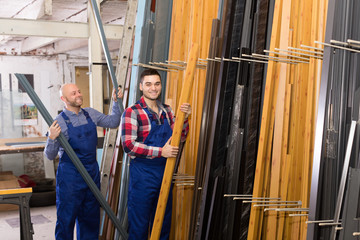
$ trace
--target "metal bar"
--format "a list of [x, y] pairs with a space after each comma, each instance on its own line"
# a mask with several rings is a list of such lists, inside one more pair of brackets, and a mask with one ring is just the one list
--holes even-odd
[[[244, 106], [243, 100], [244, 96], [244, 85], [239, 85], [239, 77], [245, 77], [238, 74], [236, 78], [236, 85], [235, 89], [231, 119], [230, 133], [228, 139], [228, 147], [226, 165], [227, 172], [225, 182], [227, 182], [226, 190], [230, 192], [236, 192], [239, 188], [239, 180], [241, 160], [242, 151], [241, 150], [243, 145], [244, 131], [240, 126], [241, 118], [241, 113]], [[232, 239], [234, 224], [236, 213], [236, 207], [238, 203], [227, 198], [223, 202], [225, 214], [223, 214], [223, 219], [228, 223], [224, 223], [224, 227], [227, 226], [226, 233], [227, 231], [227, 236], [223, 239]], [[247, 75], [244, 70], [242, 75]], [[241, 67], [240, 64], [238, 64], [238, 67]]]
[[346, 41], [351, 45], [358, 45], [359, 48], [360, 46], [360, 41], [349, 39]]
[[318, 223], [330, 222], [334, 222], [334, 220], [333, 219], [329, 220], [321, 220], [307, 221], [304, 223], [308, 224], [312, 224], [315, 223], [313, 224]]
[[341, 41], [335, 40], [331, 39], [333, 40], [330, 40], [330, 44], [337, 44], [347, 46], [349, 46], [349, 43]]
[[[75, 152], [70, 145], [67, 140], [63, 133], [60, 133], [58, 139], [65, 151], [69, 156], [75, 166], [91, 190], [101, 206], [109, 216], [115, 226], [119, 231], [123, 237], [127, 239], [128, 236], [126, 231], [122, 227], [119, 221], [109, 205], [103, 196], [85, 168], [79, 159]], [[16, 73], [15, 75], [18, 79], [21, 84], [26, 90], [26, 91], [33, 102], [38, 109], [41, 114], [46, 122], [49, 126], [53, 123], [53, 119], [29, 83], [24, 75]]]
[[[330, 43], [333, 44], [337, 44], [346, 46], [350, 46], [360, 48], [360, 45], [359, 45], [352, 43], [346, 42], [335, 40], [330, 40]], [[351, 42], [353, 42], [352, 40]]]
[[278, 203], [280, 204], [254, 204], [253, 207], [260, 207], [275, 206], [301, 206], [301, 204], [291, 204], [283, 203], [285, 204]]
[[157, 65], [169, 68], [171, 68], [179, 70], [185, 70], [185, 67], [182, 67], [177, 65], [169, 64], [158, 62], [149, 62], [149, 64], [153, 65]]
[[[360, 169], [353, 168], [349, 168], [349, 179], [347, 185], [346, 195], [344, 205], [342, 212], [342, 217], [341, 217], [344, 229], [340, 234], [339, 239], [351, 239], [352, 233], [358, 230], [359, 223], [355, 220], [357, 220], [356, 216], [357, 216], [356, 206], [358, 206], [359, 199], [360, 185]], [[355, 205], [355, 211], [353, 210]]]
[[194, 186], [194, 183], [186, 183], [188, 184], [183, 183], [181, 184], [176, 184], [176, 186]]
[[[345, 188], [348, 172], [350, 162], [351, 152], [353, 144], [355, 133], [356, 125], [356, 121], [352, 121], [349, 133], [348, 141], [346, 151], [341, 179], [338, 193], [336, 206], [334, 216], [334, 222], [338, 222], [340, 218], [340, 214], [342, 206], [343, 199]], [[334, 228], [333, 227], [331, 235], [331, 239], [335, 240], [336, 236], [336, 232]]]
[[286, 211], [301, 212], [307, 212], [309, 211], [308, 208], [266, 208], [265, 207], [264, 212], [269, 211]]
[[251, 62], [264, 63], [269, 63], [266, 61], [253, 60], [244, 58], [233, 57], [233, 59], [223, 58], [221, 59], [224, 61], [238, 62], [245, 61]]
[[221, 62], [221, 58], [214, 57], [216, 58], [214, 59], [210, 58], [206, 58], [206, 60], [210, 61]]
[[186, 65], [186, 62], [180, 61], [169, 60], [165, 60], [165, 62], [170, 63], [172, 63], [184, 66]]
[[[293, 59], [278, 57], [268, 55], [260, 54], [252, 53], [253, 56], [256, 56], [266, 58], [270, 58], [282, 60], [287, 61], [291, 61], [301, 63], [309, 63], [308, 58], [306, 60], [308, 61], [302, 61], [295, 59]], [[291, 57], [291, 55], [288, 56]]]
[[[102, 45], [108, 68], [116, 93], [116, 97], [118, 94], [118, 85], [114, 70], [112, 61], [106, 39], [103, 26], [98, 7], [97, 8], [96, 0], [91, 0], [91, 4], [98, 30]], [[123, 104], [122, 99], [117, 98], [117, 102], [119, 106], [121, 114], [122, 113], [124, 112], [124, 108]]]
[[232, 59], [223, 58], [222, 60], [224, 61], [237, 62], [237, 63], [240, 62], [240, 61]]
[[289, 47], [288, 48], [288, 49], [293, 50], [303, 51], [304, 52], [317, 54], [322, 55], [324, 54], [321, 52], [312, 51], [299, 48]]
[[360, 50], [353, 49], [345, 47], [343, 47], [336, 45], [325, 43], [317, 41], [315, 41], [315, 43], [330, 47], [341, 49], [353, 52], [360, 53]]
[[216, 58], [214, 59], [219, 59], [223, 61], [241, 62], [242, 61], [252, 62], [263, 63], [268, 63], [267, 61], [251, 60], [253, 59], [244, 58], [232, 57], [232, 59], [226, 58]]
[[312, 57], [315, 58], [322, 59], [322, 57], [314, 55], [302, 53], [294, 51], [285, 50], [283, 49], [275, 48], [276, 51], [280, 51], [290, 53], [298, 54], [304, 56]]
[[171, 181], [174, 183], [194, 183], [194, 181], [188, 181], [184, 180], [186, 181]]
[[308, 214], [290, 214], [287, 216], [292, 217], [297, 217], [308, 216]]
[[334, 226], [341, 225], [341, 223], [339, 222], [333, 222], [331, 223], [319, 223], [319, 226]]
[[301, 204], [301, 201], [276, 201], [270, 200], [268, 201], [243, 201], [243, 203], [297, 203]]
[[[130, 159], [129, 155], [125, 154], [124, 153], [123, 158], [121, 172], [121, 182], [119, 192], [119, 198], [118, 203], [119, 201], [118, 208], [118, 215], [117, 213], [118, 218], [121, 222], [121, 226], [125, 229], [127, 229], [127, 199], [128, 199], [127, 195], [129, 184], [129, 171]], [[115, 238], [117, 240], [119, 240], [119, 235], [118, 231], [116, 231]]]
[[252, 195], [244, 194], [224, 194], [224, 197], [252, 197]]
[[[182, 61], [172, 61], [166, 60], [166, 62], [171, 63], [177, 64], [179, 65], [186, 66], [187, 64], [186, 62]], [[198, 62], [197, 61], [196, 68], [206, 69], [207, 65], [206, 63]]]
[[188, 175], [175, 173], [173, 175], [174, 178], [178, 177], [191, 178], [195, 178], [195, 176]]
[[197, 63], [196, 66], [196, 68], [201, 69], [206, 69], [207, 67], [207, 65]]
[[279, 208], [275, 210], [278, 211], [298, 211], [300, 212], [305, 211], [303, 212], [307, 212], [310, 210], [307, 208]]
[[206, 59], [198, 58], [198, 60], [207, 62], [207, 60]]
[[254, 53], [251, 55], [261, 57], [263, 58], [276, 59], [280, 60], [289, 61], [296, 63], [309, 63], [309, 61], [302, 61], [294, 59], [285, 58], [277, 57], [266, 55], [258, 54]]
[[232, 60], [238, 60], [238, 62], [245, 61], [251, 62], [262, 63], [266, 63], [266, 64], [269, 62], [265, 61], [253, 60], [244, 58], [232, 57]]
[[267, 200], [265, 199], [270, 200], [276, 200], [281, 198], [270, 198], [262, 197], [264, 198], [258, 197], [234, 197], [233, 200], [248, 200], [257, 199], [261, 200], [262, 199]]
[[309, 60], [309, 58], [297, 56], [289, 54], [278, 52], [266, 50], [264, 50], [265, 53], [269, 53], [270, 55], [270, 53], [278, 55], [286, 56], [299, 59], [305, 60]]
[[298, 64], [294, 62], [291, 62], [291, 60], [284, 60], [286, 61], [281, 60], [277, 60], [270, 57], [266, 58], [268, 57], [257, 56], [245, 54], [242, 54], [242, 56], [251, 58], [265, 60], [278, 62], [285, 63], [294, 64]]
[[136, 64], [131, 64], [134, 66], [141, 66], [141, 67], [154, 69], [162, 71], [171, 72], [179, 72], [176, 70], [168, 69], [157, 67], [151, 65], [140, 63]]
[[[320, 172], [320, 166], [322, 158], [321, 158], [323, 142], [325, 120], [327, 96], [327, 91], [329, 83], [330, 76], [330, 72], [332, 60], [332, 53], [329, 48], [324, 50], [324, 58], [322, 67], [320, 88], [319, 91], [318, 104], [316, 118], [316, 122], [314, 144], [313, 158], [311, 188], [309, 207], [309, 220], [316, 220], [316, 209], [318, 205], [318, 201]], [[327, 17], [326, 24], [325, 41], [329, 41], [332, 37], [334, 32], [335, 20], [334, 16], [335, 10], [335, 0], [329, 0], [328, 3]], [[315, 224], [310, 224], [312, 225], [308, 225], [307, 234], [307, 240], [313, 240], [315, 236]]]
[[320, 48], [309, 46], [303, 44], [299, 45], [304, 48], [315, 49], [313, 50], [325, 51], [321, 48]]

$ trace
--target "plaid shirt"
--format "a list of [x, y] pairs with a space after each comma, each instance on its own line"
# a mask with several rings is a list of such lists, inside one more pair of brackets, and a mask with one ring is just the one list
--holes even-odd
[[[155, 113], [149, 108], [147, 106], [145, 102], [144, 97], [140, 97], [142, 98], [132, 106], [126, 109], [122, 116], [121, 121], [121, 139], [124, 150], [132, 158], [138, 157], [143, 158], [151, 159], [161, 157], [162, 147], [158, 147], [148, 146], [144, 144], [145, 141], [151, 129], [151, 122], [148, 117], [147, 113], [145, 112], [144, 108], [148, 108], [149, 112], [156, 116], [158, 122], [162, 123], [167, 120], [172, 129], [173, 128], [175, 120], [174, 114], [170, 106], [162, 104], [158, 101], [157, 103], [160, 111], [159, 115]], [[189, 124], [187, 118], [184, 122], [183, 130], [182, 131], [181, 141], [185, 141], [187, 134], [189, 130]], [[164, 117], [163, 112], [165, 112], [167, 117]]]

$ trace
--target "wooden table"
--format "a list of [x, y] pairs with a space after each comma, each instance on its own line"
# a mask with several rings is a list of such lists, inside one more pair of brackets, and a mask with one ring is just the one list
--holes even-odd
[[31, 138], [20, 138], [4, 139], [0, 139], [0, 154], [18, 153], [31, 152], [43, 151], [45, 147], [47, 137], [35, 137]]

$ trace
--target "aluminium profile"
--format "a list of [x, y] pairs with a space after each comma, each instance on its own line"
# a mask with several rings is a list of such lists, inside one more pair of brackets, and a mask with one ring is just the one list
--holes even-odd
[[[313, 159], [311, 187], [309, 203], [309, 215], [308, 217], [309, 221], [314, 221], [316, 218], [316, 210], [318, 202], [319, 185], [320, 175], [320, 171], [322, 148], [324, 132], [325, 118], [325, 111], [327, 99], [327, 90], [330, 76], [329, 71], [331, 67], [332, 59], [332, 53], [329, 48], [324, 49], [323, 61], [320, 86], [318, 97], [318, 104], [316, 118], [316, 123], [314, 143]], [[327, 17], [326, 24], [325, 41], [330, 41], [333, 35], [334, 31], [335, 21], [334, 17], [336, 0], [329, 0], [328, 3]], [[315, 228], [314, 224], [310, 224], [312, 225], [308, 225], [307, 236], [307, 240], [313, 240], [315, 236]]]
[[[113, 66], [112, 60], [110, 55], [108, 46], [103, 26], [98, 7], [97, 6], [96, 0], [90, 0], [96, 23], [99, 34], [103, 49], [107, 64], [113, 84], [114, 87], [116, 92], [116, 97], [118, 94], [118, 85]], [[119, 106], [121, 114], [124, 112], [124, 108], [123, 104], [122, 99], [117, 98], [117, 102]]]

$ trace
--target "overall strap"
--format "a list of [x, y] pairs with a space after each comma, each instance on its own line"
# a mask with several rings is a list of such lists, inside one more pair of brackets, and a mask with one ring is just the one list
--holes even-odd
[[[147, 108], [143, 108], [143, 109], [147, 114], [150, 121], [151, 123], [154, 119], [153, 118], [153, 114], [151, 113], [150, 112], [148, 108], [146, 107]], [[167, 119], [169, 126], [170, 124], [170, 120], [167, 112], [162, 109], [160, 110], [162, 110], [162, 114], [161, 115], [165, 118], [163, 119]], [[160, 121], [162, 125], [165, 122], [161, 122], [161, 117], [160, 115]]]
[[88, 112], [81, 108], [81, 109], [84, 113], [84, 114], [87, 119], [90, 118], [89, 113]]
[[68, 117], [65, 113], [65, 112], [62, 111], [60, 114], [63, 118], [67, 126], [69, 125], [73, 125], [72, 124]]
[[94, 123], [91, 118], [88, 112], [83, 109], [81, 109], [83, 112], [87, 120], [87, 121], [89, 124]]
[[146, 112], [146, 113], [148, 116], [150, 123], [154, 120], [153, 118], [153, 114], [151, 113], [150, 112], [148, 108], [148, 107], [142, 109]]

